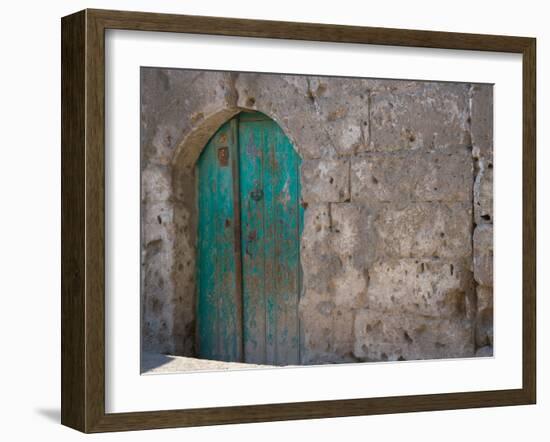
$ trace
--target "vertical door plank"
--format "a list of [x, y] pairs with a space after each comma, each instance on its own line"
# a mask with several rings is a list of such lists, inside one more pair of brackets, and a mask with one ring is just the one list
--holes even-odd
[[265, 259], [264, 205], [265, 201], [264, 196], [263, 168], [264, 158], [262, 129], [256, 126], [256, 122], [241, 119], [239, 123], [240, 176], [241, 219], [242, 229], [241, 239], [242, 247], [243, 302], [244, 352], [244, 362], [265, 364], [267, 359], [266, 352], [266, 313], [265, 292], [266, 288]]
[[298, 310], [300, 283], [300, 222], [299, 197], [300, 191], [298, 170], [300, 161], [290, 142], [281, 129], [276, 123], [272, 122], [272, 128], [269, 133], [268, 146], [271, 158], [272, 192], [273, 196], [270, 220], [273, 226], [271, 230], [273, 234], [273, 254], [274, 282], [273, 303], [275, 312], [276, 330], [276, 360], [278, 364], [299, 364], [299, 325]]
[[243, 230], [242, 237], [243, 261], [243, 278], [245, 361], [277, 365], [300, 364], [299, 346], [300, 342], [298, 308], [301, 274], [299, 255], [302, 210], [299, 204], [299, 173], [300, 159], [288, 139], [278, 125], [260, 114], [241, 114], [240, 124], [241, 156], [241, 195]]
[[241, 295], [237, 287], [235, 252], [234, 247], [236, 243], [234, 225], [235, 221], [234, 208], [232, 156], [236, 154], [235, 145], [235, 138], [231, 129], [231, 121], [222, 126], [209, 142], [199, 159], [199, 290], [197, 310], [198, 314], [198, 347], [199, 357], [227, 361], [241, 361], [240, 345], [242, 329], [239, 305]]
[[241, 237], [242, 232], [241, 219], [241, 211], [240, 207], [241, 203], [240, 193], [239, 142], [239, 136], [238, 131], [239, 121], [237, 116], [229, 122], [230, 136], [230, 156], [229, 160], [231, 165], [232, 181], [233, 209], [233, 242], [232, 246], [235, 278], [235, 300], [234, 304], [235, 308], [234, 314], [235, 318], [235, 327], [237, 331], [235, 338], [236, 352], [239, 361], [244, 361], [243, 312], [242, 277], [242, 260]]
[[264, 212], [265, 226], [265, 237], [264, 241], [265, 257], [264, 269], [266, 281], [265, 283], [266, 291], [265, 295], [266, 299], [266, 364], [275, 365], [282, 362], [277, 359], [277, 346], [278, 342], [277, 335], [279, 331], [277, 326], [278, 308], [278, 287], [276, 263], [277, 262], [276, 255], [277, 251], [275, 226], [275, 200], [277, 196], [274, 184], [275, 176], [275, 150], [273, 144], [273, 125], [269, 121], [261, 125], [262, 143], [264, 158], [263, 172], [265, 208]]
[[197, 350], [200, 357], [214, 359], [218, 352], [217, 329], [218, 316], [217, 307], [216, 278], [217, 256], [214, 244], [216, 240], [216, 221], [209, 216], [214, 211], [216, 201], [212, 196], [216, 194], [217, 183], [216, 152], [214, 141], [210, 141], [204, 149], [198, 161], [199, 180], [198, 191], [199, 195], [198, 204], [199, 213], [198, 234], [198, 279], [197, 320]]

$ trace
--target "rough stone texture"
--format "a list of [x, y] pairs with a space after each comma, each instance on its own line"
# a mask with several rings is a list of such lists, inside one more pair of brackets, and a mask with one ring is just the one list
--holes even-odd
[[142, 263], [142, 351], [194, 357], [197, 205], [195, 163], [212, 134], [227, 120], [244, 109], [261, 111], [279, 124], [303, 159], [301, 177], [304, 224], [301, 242], [302, 290], [299, 308], [303, 364], [339, 362], [460, 357], [487, 354], [492, 336], [492, 85], [480, 85], [367, 79], [141, 68]]
[[174, 292], [173, 281], [170, 270], [173, 263], [173, 245], [170, 239], [173, 235], [172, 229], [173, 223], [173, 211], [170, 205], [164, 202], [153, 202], [144, 208], [142, 212], [142, 289], [147, 295], [143, 302], [142, 319], [144, 327], [143, 341], [153, 348], [157, 347], [167, 352], [175, 352], [172, 336], [172, 331], [174, 323], [174, 311], [175, 305], [172, 298]]
[[477, 286], [477, 301], [476, 324], [476, 344], [478, 347], [482, 347], [486, 345], [493, 345], [493, 292], [492, 287]]
[[493, 229], [492, 225], [486, 224], [477, 226], [474, 232], [473, 238], [474, 250], [474, 278], [478, 284], [486, 286], [493, 286]]
[[470, 115], [471, 138], [473, 149], [473, 153], [474, 157], [492, 161], [493, 155], [493, 88], [487, 85], [476, 84], [471, 86], [470, 91]]
[[472, 295], [471, 272], [461, 267], [461, 263], [446, 263], [439, 260], [411, 259], [377, 262], [369, 269], [370, 281], [366, 304], [369, 309], [392, 312], [400, 312], [406, 316], [412, 315], [436, 318], [472, 318], [474, 302]]
[[247, 74], [239, 73], [235, 83], [238, 99], [237, 105], [242, 108], [257, 110], [269, 115], [281, 126], [303, 158], [311, 159], [337, 155], [346, 155], [367, 149], [369, 112], [369, 80], [306, 76], [286, 75]]
[[418, 150], [438, 149], [470, 144], [471, 137], [468, 128], [468, 97], [469, 85], [463, 84], [447, 84], [428, 82], [378, 81], [371, 93], [371, 107], [370, 111], [371, 119], [371, 137], [370, 148], [377, 151]]
[[380, 255], [393, 257], [415, 257], [458, 258], [471, 256], [471, 221], [472, 217], [471, 203], [441, 203], [423, 202], [421, 203], [414, 203], [404, 206], [385, 205], [381, 210], [375, 221], [376, 230], [379, 240]]
[[[142, 177], [142, 290], [144, 297], [142, 304], [142, 350], [189, 355], [194, 353], [195, 231], [194, 225], [195, 209], [195, 185], [193, 173], [194, 162], [211, 135], [224, 121], [237, 111], [231, 109], [236, 97], [231, 87], [231, 74], [226, 73], [142, 68], [141, 73], [141, 155]], [[182, 142], [187, 149], [181, 149]]]
[[302, 200], [307, 203], [334, 202], [339, 202], [349, 200], [349, 161], [337, 159], [324, 159], [322, 160], [309, 160], [303, 162], [301, 170]]
[[370, 281], [365, 308], [358, 311], [355, 323], [356, 344], [355, 355], [362, 360], [394, 360], [472, 356], [474, 351], [474, 334], [473, 321], [475, 301], [470, 272], [463, 267], [461, 263], [449, 263], [436, 260], [416, 260], [410, 259], [374, 263], [370, 270]]
[[437, 318], [420, 318], [410, 315], [404, 315], [399, 312], [390, 312], [365, 309], [357, 311], [355, 323], [356, 348], [354, 353], [360, 360], [373, 361], [452, 358], [473, 356], [475, 351], [473, 339], [473, 323], [469, 320]]
[[[195, 131], [196, 127], [214, 115], [230, 107], [235, 102], [236, 96], [232, 87], [232, 74], [220, 72], [194, 71], [171, 69], [161, 69], [141, 68], [141, 82], [142, 148], [142, 159], [144, 164], [149, 163], [167, 165], [171, 164], [180, 143], [188, 134]], [[197, 157], [200, 152], [201, 147], [197, 149]]]
[[475, 181], [474, 188], [474, 205], [475, 221], [477, 224], [488, 223], [492, 223], [493, 215], [493, 168], [492, 164], [486, 160], [478, 160], [478, 174]]
[[355, 309], [364, 302], [368, 283], [368, 276], [365, 270], [365, 248], [368, 242], [369, 214], [362, 206], [345, 203], [338, 204], [322, 204], [310, 205], [305, 212], [304, 227], [301, 244], [301, 257], [304, 289], [300, 303], [301, 324], [304, 337], [303, 362], [308, 364], [353, 361], [354, 337], [353, 328]]
[[445, 153], [422, 153], [418, 152], [403, 154], [369, 154], [353, 162], [351, 170], [351, 179], [352, 197], [354, 201], [360, 201], [368, 203], [374, 201], [386, 202], [393, 201], [471, 201], [472, 195], [472, 177], [473, 169], [471, 153], [465, 149], [458, 149]]

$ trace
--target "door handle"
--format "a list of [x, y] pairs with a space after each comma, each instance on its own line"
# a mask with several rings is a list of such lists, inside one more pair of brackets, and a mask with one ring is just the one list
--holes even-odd
[[255, 201], [260, 201], [263, 197], [263, 190], [259, 189], [256, 189], [250, 193], [250, 197]]

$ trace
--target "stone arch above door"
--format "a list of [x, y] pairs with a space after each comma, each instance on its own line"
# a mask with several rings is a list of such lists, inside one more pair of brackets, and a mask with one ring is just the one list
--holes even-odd
[[[236, 107], [227, 103], [219, 103], [216, 110], [207, 115], [201, 112], [192, 112], [195, 124], [189, 126], [186, 122], [183, 126], [191, 128], [181, 136], [181, 141], [175, 145], [173, 155], [167, 167], [169, 174], [169, 188], [167, 192], [170, 196], [167, 202], [171, 209], [173, 227], [167, 236], [172, 238], [172, 244], [167, 245], [170, 249], [168, 255], [171, 259], [173, 289], [175, 294], [172, 304], [174, 305], [173, 318], [174, 341], [176, 345], [176, 352], [190, 356], [196, 355], [196, 337], [194, 332], [196, 328], [195, 299], [190, 299], [195, 293], [197, 289], [192, 270], [196, 267], [197, 224], [196, 169], [198, 159], [209, 140], [219, 128], [232, 118], [242, 113], [255, 112], [263, 115], [280, 127], [279, 121], [267, 114], [242, 107]], [[281, 127], [282, 132], [287, 135], [285, 129]]]

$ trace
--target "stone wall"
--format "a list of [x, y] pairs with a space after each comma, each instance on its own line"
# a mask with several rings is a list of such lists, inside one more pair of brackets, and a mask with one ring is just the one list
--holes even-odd
[[146, 351], [193, 356], [194, 350], [196, 203], [195, 163], [204, 145], [222, 123], [243, 109], [262, 111], [281, 126], [303, 160], [301, 172], [302, 202], [306, 208], [301, 245], [303, 284], [300, 305], [303, 363], [343, 362], [458, 357], [492, 354], [492, 86], [488, 85], [307, 76], [214, 72], [168, 69], [142, 68], [141, 94], [142, 210], [142, 347]]

